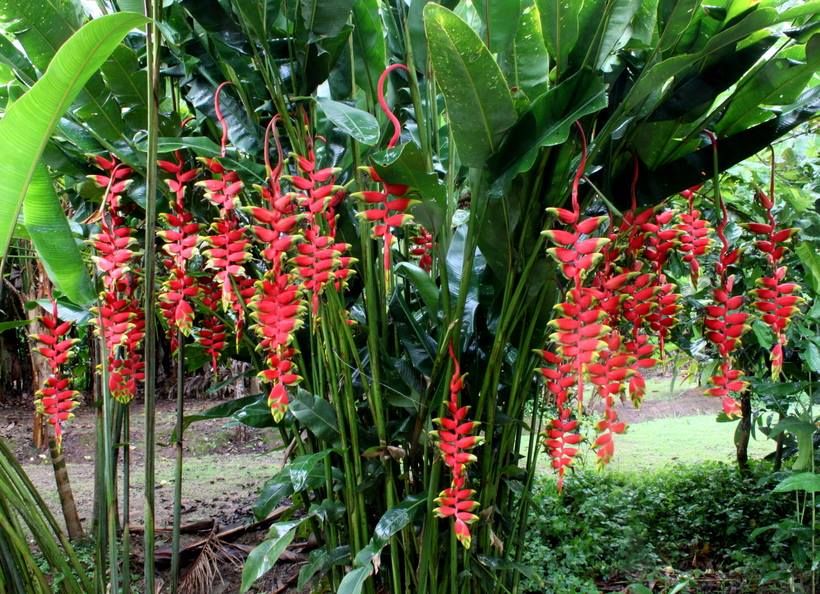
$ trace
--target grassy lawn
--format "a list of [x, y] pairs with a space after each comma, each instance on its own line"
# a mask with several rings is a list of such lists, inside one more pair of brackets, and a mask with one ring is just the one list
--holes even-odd
[[[627, 472], [654, 471], [677, 463], [690, 464], [707, 461], [734, 462], [735, 450], [733, 438], [737, 423], [717, 423], [714, 415], [697, 415], [660, 419], [636, 423], [629, 426], [627, 433], [617, 437], [615, 457], [605, 471]], [[750, 443], [749, 454], [752, 459], [761, 458], [774, 450], [774, 442], [758, 434], [759, 439]], [[578, 461], [579, 466], [595, 467], [596, 455], [586, 447], [582, 446]], [[543, 471], [549, 471], [549, 461], [543, 452], [539, 457], [538, 468]], [[528, 443], [525, 437], [521, 450], [525, 453]]]

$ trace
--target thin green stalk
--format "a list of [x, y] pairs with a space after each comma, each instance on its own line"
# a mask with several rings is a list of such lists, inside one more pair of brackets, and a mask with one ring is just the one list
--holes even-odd
[[156, 207], [158, 180], [157, 167], [158, 115], [160, 86], [159, 81], [159, 40], [158, 27], [160, 16], [160, 3], [156, 0], [144, 0], [145, 14], [153, 20], [146, 25], [147, 82], [148, 101], [147, 118], [146, 189], [144, 259], [143, 266], [145, 283], [144, 294], [144, 315], [145, 319], [144, 352], [145, 365], [144, 372], [144, 390], [145, 474], [143, 495], [144, 501], [144, 591], [150, 593], [156, 592], [155, 577], [155, 416], [156, 396], [155, 392], [156, 376], [156, 328], [154, 312], [155, 252]]
[[123, 454], [122, 508], [122, 546], [123, 568], [122, 573], [123, 593], [130, 594], [131, 588], [131, 573], [130, 556], [131, 552], [130, 529], [130, 406], [126, 404], [123, 408], [123, 419], [122, 434], [120, 442]]
[[180, 563], [180, 545], [182, 486], [183, 476], [183, 444], [184, 390], [185, 357], [184, 336], [181, 330], [177, 330], [177, 344], [176, 409], [176, 418], [175, 433], [176, 437], [175, 450], [175, 475], [173, 509], [171, 579], [170, 592], [174, 594], [178, 591]]
[[[119, 566], [117, 540], [117, 530], [118, 514], [114, 494], [115, 487], [114, 464], [115, 451], [112, 438], [112, 430], [113, 422], [112, 413], [113, 401], [109, 390], [108, 369], [106, 363], [108, 356], [104, 338], [100, 338], [100, 344], [102, 359], [102, 399], [103, 460], [104, 494], [106, 513], [106, 536], [108, 552], [109, 576], [108, 586], [111, 592], [119, 592]], [[98, 317], [101, 337], [105, 335], [103, 317]]]

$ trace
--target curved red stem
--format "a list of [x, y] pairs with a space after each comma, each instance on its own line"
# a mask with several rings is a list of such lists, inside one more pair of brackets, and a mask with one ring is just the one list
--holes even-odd
[[582, 148], [581, 158], [572, 183], [571, 194], [571, 198], [573, 211], [577, 214], [580, 214], [580, 209], [578, 199], [578, 190], [581, 178], [582, 178], [585, 170], [587, 159], [587, 141], [585, 133], [579, 121], [575, 121], [575, 125], [579, 132]]
[[[266, 170], [269, 180], [269, 184], [272, 188], [277, 183], [282, 171], [283, 163], [283, 151], [277, 129], [277, 123], [281, 120], [281, 116], [277, 113], [271, 120], [266, 128], [263, 153]], [[271, 132], [273, 135], [277, 150], [278, 160], [276, 167], [272, 169], [270, 164], [269, 145]]]
[[387, 103], [384, 92], [384, 89], [387, 78], [391, 72], [397, 69], [402, 69], [409, 72], [408, 68], [404, 64], [398, 63], [387, 67], [379, 77], [377, 88], [378, 102], [380, 107], [394, 128], [394, 132], [387, 146], [389, 148], [394, 147], [400, 138], [401, 130], [400, 122], [391, 110]]
[[220, 102], [220, 94], [223, 88], [227, 85], [232, 85], [231, 81], [226, 81], [217, 86], [214, 96], [214, 108], [216, 116], [222, 130], [221, 142], [220, 143], [221, 155], [224, 159], [226, 152], [226, 146], [228, 138], [228, 128], [226, 120], [221, 111]]

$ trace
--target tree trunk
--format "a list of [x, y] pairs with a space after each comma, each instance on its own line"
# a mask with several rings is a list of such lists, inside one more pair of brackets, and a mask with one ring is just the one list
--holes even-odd
[[751, 419], [752, 415], [751, 406], [751, 397], [747, 394], [741, 395], [741, 418], [735, 439], [737, 456], [736, 456], [739, 469], [745, 473], [748, 469], [748, 446], [751, 434]]
[[56, 442], [52, 437], [48, 443], [58, 493], [62, 511], [65, 521], [68, 534], [70, 539], [75, 540], [79, 539], [83, 537], [83, 531], [73, 495], [66, 466], [63, 452], [58, 450]]

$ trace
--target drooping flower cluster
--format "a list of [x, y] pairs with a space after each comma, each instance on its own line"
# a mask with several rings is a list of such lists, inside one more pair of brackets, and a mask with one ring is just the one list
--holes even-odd
[[79, 393], [70, 387], [70, 378], [64, 375], [64, 367], [73, 356], [73, 347], [79, 340], [69, 337], [72, 326], [70, 321], [60, 322], [57, 316], [57, 302], [52, 300], [52, 312], [44, 314], [38, 318], [44, 329], [43, 333], [30, 335], [36, 345], [35, 350], [48, 361], [49, 375], [45, 380], [42, 387], [36, 392], [35, 406], [38, 412], [46, 417], [48, 422], [53, 428], [57, 451], [61, 449], [63, 430], [63, 424], [73, 416], [72, 411], [78, 404]]
[[454, 531], [457, 539], [468, 550], [471, 545], [471, 536], [469, 525], [477, 521], [479, 517], [474, 513], [480, 504], [474, 499], [475, 491], [467, 487], [467, 466], [477, 459], [470, 451], [482, 443], [482, 437], [472, 434], [478, 426], [477, 422], [469, 421], [467, 417], [469, 410], [469, 406], [459, 406], [459, 395], [463, 388], [463, 377], [460, 371], [460, 366], [451, 344], [448, 349], [455, 368], [450, 382], [450, 394], [447, 404], [446, 416], [432, 420], [440, 429], [433, 432], [443, 461], [449, 470], [451, 478], [450, 486], [439, 493], [435, 501], [437, 506], [433, 511], [440, 518], [452, 518]]
[[105, 173], [90, 176], [95, 183], [104, 189], [100, 220], [100, 232], [92, 237], [91, 242], [96, 252], [93, 259], [102, 281], [103, 288], [99, 298], [99, 305], [95, 308], [97, 333], [104, 338], [109, 391], [114, 398], [123, 403], [129, 403], [136, 394], [138, 385], [144, 378], [144, 364], [140, 350], [145, 331], [144, 313], [137, 295], [137, 272], [135, 268], [140, 256], [134, 231], [127, 223], [126, 210], [122, 196], [130, 183], [131, 169], [117, 161], [113, 156], [109, 159], [97, 155], [95, 159], [97, 165]]
[[694, 207], [694, 199], [699, 186], [695, 186], [680, 193], [686, 199], [688, 207], [686, 212], [680, 213], [678, 217], [680, 222], [674, 227], [681, 233], [678, 238], [679, 244], [677, 248], [683, 261], [689, 265], [692, 285], [697, 288], [700, 269], [699, 259], [707, 253], [710, 243], [710, 227], [709, 222], [701, 217], [701, 211]]
[[[719, 366], [715, 373], [710, 379], [712, 387], [706, 390], [706, 394], [720, 398], [724, 413], [729, 416], [740, 416], [741, 408], [737, 398], [749, 385], [741, 379], [743, 372], [734, 368], [732, 354], [740, 344], [742, 335], [749, 328], [747, 324], [748, 314], [742, 311], [745, 299], [743, 295], [733, 295], [735, 276], [728, 273], [729, 268], [737, 263], [741, 252], [737, 249], [731, 250], [726, 235], [726, 228], [728, 224], [728, 211], [716, 188], [721, 219], [716, 228], [716, 233], [721, 245], [715, 268], [717, 279], [717, 285], [713, 290], [714, 303], [706, 306], [706, 316], [704, 321], [706, 338], [715, 345], [720, 359]], [[715, 136], [711, 135], [713, 150], [717, 150]]]
[[[405, 227], [413, 218], [407, 211], [413, 200], [407, 195], [408, 186], [401, 184], [393, 184], [384, 182], [373, 167], [368, 167], [367, 172], [372, 181], [381, 187], [377, 190], [369, 190], [353, 194], [355, 198], [361, 199], [369, 208], [359, 213], [360, 217], [375, 224], [372, 230], [372, 237], [383, 239], [383, 262], [384, 270], [388, 271], [391, 266], [391, 254], [395, 229]], [[404, 64], [393, 64], [384, 70], [378, 81], [378, 104], [393, 126], [394, 132], [387, 145], [388, 149], [394, 147], [400, 138], [401, 128], [398, 119], [389, 108], [384, 93], [384, 86], [390, 73], [397, 69], [408, 70]]]
[[767, 223], [750, 223], [746, 225], [747, 229], [763, 237], [756, 241], [757, 248], [766, 255], [771, 271], [757, 280], [758, 288], [751, 290], [756, 300], [751, 304], [759, 313], [762, 321], [767, 324], [774, 334], [776, 339], [770, 355], [772, 379], [776, 379], [782, 370], [784, 355], [784, 348], [787, 343], [786, 331], [794, 315], [799, 312], [799, 306], [803, 300], [800, 294], [800, 285], [786, 281], [787, 268], [781, 265], [788, 243], [798, 230], [794, 228], [779, 229], [773, 216], [774, 194], [772, 187], [771, 196], [767, 195], [761, 190], [755, 195], [766, 213]]
[[159, 307], [166, 322], [172, 351], [177, 351], [178, 331], [185, 336], [189, 335], [193, 327], [195, 306], [194, 301], [200, 294], [200, 288], [196, 280], [189, 272], [189, 260], [195, 255], [200, 239], [200, 225], [194, 221], [193, 214], [185, 208], [185, 196], [191, 183], [195, 180], [199, 172], [196, 168], [186, 169], [181, 152], [177, 151], [175, 155], [175, 162], [158, 160], [159, 167], [174, 177], [164, 180], [175, 197], [171, 204], [171, 212], [160, 215], [166, 228], [157, 233], [164, 242], [163, 249], [168, 258], [163, 262], [169, 273], [158, 294]]

